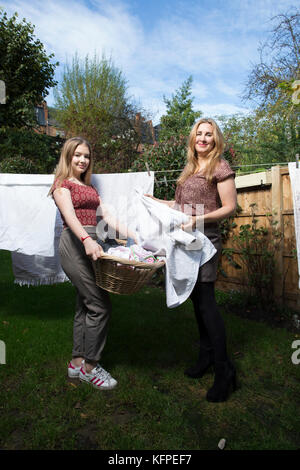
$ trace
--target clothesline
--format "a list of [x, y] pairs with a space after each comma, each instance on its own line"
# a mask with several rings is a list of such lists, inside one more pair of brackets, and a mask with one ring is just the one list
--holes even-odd
[[[288, 162], [274, 162], [270, 163], [253, 164], [235, 165], [230, 166], [234, 169], [240, 168], [257, 167], [259, 166], [270, 167], [277, 165], [288, 165]], [[162, 179], [159, 180], [154, 176], [154, 183], [158, 185], [164, 184], [168, 187], [168, 183], [175, 182], [178, 180], [176, 179], [170, 179], [166, 178], [166, 176]], [[158, 173], [167, 173], [180, 172], [184, 170], [182, 169], [175, 169], [173, 170], [160, 170], [154, 171], [154, 175]], [[250, 174], [254, 172], [252, 171], [244, 171], [239, 173], [240, 176]], [[149, 169], [149, 165], [147, 165], [147, 169]]]
[[288, 166], [288, 162], [266, 162], [268, 163], [264, 163], [258, 164], [260, 163], [254, 164], [250, 164], [240, 165], [232, 166], [232, 168], [250, 167], [263, 166], [267, 166], [284, 165]]
[[[284, 165], [288, 165], [288, 162], [273, 162], [271, 163], [252, 164], [236, 165], [231, 165], [232, 168], [255, 167], [258, 166], [267, 166]], [[154, 170], [155, 173], [159, 173], [176, 172], [180, 172], [184, 170], [182, 169], [173, 169], [169, 170]]]

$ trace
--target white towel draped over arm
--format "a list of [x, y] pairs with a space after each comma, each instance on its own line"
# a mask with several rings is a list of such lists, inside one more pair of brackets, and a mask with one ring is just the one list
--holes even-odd
[[157, 255], [165, 256], [166, 274], [166, 300], [168, 308], [173, 308], [178, 306], [188, 299], [195, 285], [198, 275], [199, 267], [211, 259], [217, 251], [211, 242], [202, 232], [198, 231], [191, 233], [186, 232], [181, 229], [181, 224], [187, 223], [189, 217], [182, 212], [173, 209], [163, 204], [143, 195], [137, 191], [136, 217], [137, 225], [137, 231], [139, 238], [139, 243], [144, 248], [153, 252]]

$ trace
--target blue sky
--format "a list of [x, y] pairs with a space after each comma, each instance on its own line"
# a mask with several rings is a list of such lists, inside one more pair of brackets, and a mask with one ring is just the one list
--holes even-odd
[[[270, 20], [275, 14], [289, 12], [292, 6], [300, 8], [300, 0], [146, 0], [46, 0], [0, 0], [0, 4], [10, 15], [17, 11], [21, 17], [34, 24], [36, 36], [42, 41], [48, 54], [53, 53], [60, 64], [56, 74], [56, 80], [60, 79], [64, 63], [70, 62], [76, 51], [82, 57], [97, 52], [101, 58], [102, 52], [112, 57], [114, 64], [122, 70], [128, 82], [129, 93], [150, 115], [156, 125], [165, 110], [163, 96], [170, 97], [182, 84], [189, 75], [193, 76], [194, 109], [202, 111], [205, 116], [216, 116], [222, 114], [246, 113], [250, 108], [250, 103], [243, 103], [240, 97], [252, 64], [259, 61], [258, 47], [260, 42], [265, 40], [272, 26]], [[50, 105], [54, 105], [53, 94], [51, 91], [46, 101]]]

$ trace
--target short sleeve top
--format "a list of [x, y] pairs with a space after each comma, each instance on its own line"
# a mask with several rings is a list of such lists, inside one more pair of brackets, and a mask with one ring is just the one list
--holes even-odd
[[[225, 160], [221, 159], [214, 172], [212, 181], [210, 184], [204, 175], [199, 172], [194, 174], [187, 178], [183, 184], [177, 186], [175, 194], [175, 200], [180, 209], [181, 210], [192, 215], [201, 214], [206, 214], [214, 211], [221, 207], [221, 203], [218, 192], [217, 183], [225, 180], [230, 177], [235, 177], [235, 172], [230, 167], [229, 163]], [[196, 207], [198, 205], [203, 205], [203, 211], [200, 206]]]
[[[77, 217], [80, 222], [83, 226], [86, 225], [97, 226], [96, 213], [97, 209], [100, 203], [99, 196], [98, 192], [93, 186], [81, 185], [67, 179], [62, 181], [61, 187], [69, 190], [70, 192], [73, 205]], [[61, 213], [64, 226], [66, 229], [67, 225]], [[57, 179], [54, 184], [54, 190], [57, 186]]]

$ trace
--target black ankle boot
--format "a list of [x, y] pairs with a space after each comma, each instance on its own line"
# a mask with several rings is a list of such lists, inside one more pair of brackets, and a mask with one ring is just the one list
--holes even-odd
[[234, 391], [236, 390], [236, 371], [234, 366], [229, 360], [224, 362], [215, 362], [215, 377], [213, 386], [209, 390], [206, 397], [207, 401], [212, 402], [223, 402], [227, 400], [231, 390]]
[[193, 366], [189, 368], [184, 371], [184, 374], [192, 378], [201, 378], [209, 368], [214, 362], [214, 358], [213, 349], [208, 349], [201, 347], [200, 346], [199, 356], [196, 364]]

